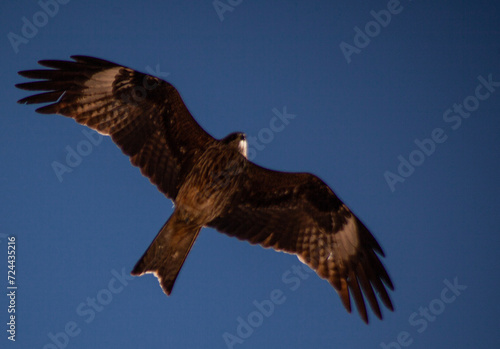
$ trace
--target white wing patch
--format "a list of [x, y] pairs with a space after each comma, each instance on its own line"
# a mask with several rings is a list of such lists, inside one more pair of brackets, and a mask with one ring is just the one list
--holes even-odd
[[335, 237], [338, 239], [338, 245], [342, 251], [341, 251], [345, 256], [350, 257], [356, 254], [358, 250], [359, 244], [359, 236], [358, 227], [356, 222], [356, 218], [351, 214], [346, 223], [343, 227], [343, 229], [336, 233]]
[[116, 68], [111, 68], [97, 73], [93, 75], [89, 80], [85, 82], [85, 86], [89, 88], [95, 89], [104, 88], [110, 91], [110, 88], [115, 80], [116, 77], [120, 70], [124, 68], [120, 67], [114, 67]]

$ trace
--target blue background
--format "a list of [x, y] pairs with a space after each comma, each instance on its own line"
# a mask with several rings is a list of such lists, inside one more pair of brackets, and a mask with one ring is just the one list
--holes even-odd
[[[491, 348], [500, 346], [498, 315], [500, 243], [499, 224], [500, 87], [480, 102], [456, 130], [442, 118], [445, 111], [474, 94], [480, 76], [500, 82], [500, 13], [497, 1], [402, 1], [386, 27], [374, 24], [371, 11], [387, 10], [388, 1], [231, 1], [230, 10], [218, 15], [212, 1], [71, 1], [46, 16], [37, 1], [4, 1], [0, 4], [1, 158], [0, 248], [1, 294], [6, 293], [7, 256], [5, 235], [17, 236], [17, 342], [7, 340], [7, 296], [0, 296], [0, 347], [29, 348], [72, 348], [226, 348], [223, 333], [237, 334], [238, 317], [246, 320], [256, 309], [254, 301], [268, 300], [273, 289], [281, 290], [285, 300], [234, 348], [384, 348], [398, 348], [398, 335], [405, 348]], [[74, 150], [86, 139], [79, 124], [60, 116], [35, 114], [34, 108], [15, 103], [28, 94], [13, 87], [24, 80], [16, 72], [36, 68], [38, 59], [66, 59], [74, 53], [104, 58], [145, 72], [148, 68], [169, 74], [167, 78], [178, 90], [200, 125], [217, 138], [237, 130], [256, 137], [273, 119], [273, 108], [296, 116], [254, 157], [258, 164], [280, 170], [314, 172], [330, 185], [374, 233], [388, 256], [383, 260], [397, 288], [392, 294], [396, 312], [384, 311], [384, 320], [365, 325], [356, 314], [347, 315], [331, 285], [312, 274], [293, 289], [281, 277], [300, 263], [296, 257], [253, 246], [208, 229], [202, 231], [181, 272], [171, 297], [165, 297], [153, 275], [116, 282], [115, 273], [129, 272], [172, 212], [172, 206], [107, 137], [59, 181], [52, 167], [54, 160], [64, 165], [68, 146]], [[427, 138], [438, 127], [448, 136], [411, 174], [391, 189], [383, 175], [387, 170], [398, 175], [399, 155], [406, 159], [417, 147], [414, 141]], [[8, 39], [11, 32], [22, 37], [23, 17], [32, 22], [34, 15], [40, 27], [15, 48]], [[367, 24], [372, 37], [356, 40], [362, 47], [347, 60], [340, 48], [342, 42], [353, 46], [357, 27], [364, 31]], [[440, 300], [447, 281], [455, 281], [466, 288], [449, 301], [453, 293], [444, 290], [448, 304]], [[431, 306], [436, 315], [426, 319], [418, 310]], [[95, 297], [102, 303], [93, 311], [87, 300]], [[73, 336], [65, 339], [65, 326]]]

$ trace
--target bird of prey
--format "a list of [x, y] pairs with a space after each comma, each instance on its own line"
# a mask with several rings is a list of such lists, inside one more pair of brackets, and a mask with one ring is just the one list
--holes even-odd
[[365, 226], [322, 180], [313, 174], [280, 172], [261, 167], [246, 159], [246, 135], [241, 132], [232, 133], [222, 139], [215, 139], [199, 126], [188, 110], [177, 90], [169, 82], [108, 61], [86, 56], [72, 56], [73, 61], [43, 60], [38, 64], [51, 69], [19, 71], [20, 76], [38, 80], [17, 84], [18, 88], [31, 91], [45, 91], [19, 100], [23, 104], [51, 103], [35, 110], [42, 114], [60, 114], [112, 138], [114, 142], [158, 189], [175, 203], [174, 211], [132, 271], [133, 276], [152, 272], [157, 278], [164, 292], [169, 296], [177, 276], [202, 227], [210, 227], [230, 236], [269, 248], [294, 254], [334, 287], [347, 311], [351, 313], [351, 295], [362, 319], [368, 324], [365, 298], [377, 317], [382, 318], [378, 297], [389, 310], [393, 308], [387, 289], [393, 290], [393, 284], [378, 255], [385, 256], [380, 245]]

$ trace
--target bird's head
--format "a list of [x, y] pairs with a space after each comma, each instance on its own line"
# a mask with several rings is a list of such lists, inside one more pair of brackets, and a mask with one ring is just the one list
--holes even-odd
[[242, 132], [235, 132], [230, 134], [221, 140], [221, 142], [233, 148], [238, 150], [246, 159], [247, 157], [247, 144], [246, 135]]

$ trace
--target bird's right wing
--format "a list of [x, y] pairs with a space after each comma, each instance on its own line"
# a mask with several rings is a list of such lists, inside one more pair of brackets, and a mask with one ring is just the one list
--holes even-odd
[[17, 84], [18, 88], [33, 91], [47, 91], [21, 99], [19, 103], [33, 104], [53, 102], [36, 110], [43, 114], [60, 114], [72, 118], [78, 122], [105, 135], [110, 135], [113, 140], [130, 159], [133, 165], [140, 167], [142, 174], [149, 178], [167, 197], [175, 199], [185, 173], [190, 169], [199, 153], [216, 140], [200, 127], [191, 115], [176, 89], [166, 81], [105, 60], [84, 56], [71, 56], [76, 61], [42, 60], [39, 64], [53, 69], [30, 70], [18, 72], [24, 77], [42, 80]]
[[226, 175], [240, 177], [240, 186], [232, 195], [226, 211], [207, 225], [227, 234], [264, 247], [295, 254], [321, 277], [327, 279], [336, 290], [347, 310], [351, 311], [350, 293], [353, 298], [363, 321], [368, 322], [364, 298], [368, 301], [377, 317], [382, 317], [375, 291], [388, 309], [394, 309], [386, 289], [393, 289], [392, 282], [377, 254], [384, 255], [380, 245], [365, 226], [333, 192], [324, 182], [314, 175], [305, 173], [289, 173], [269, 170], [247, 161], [245, 168]]

